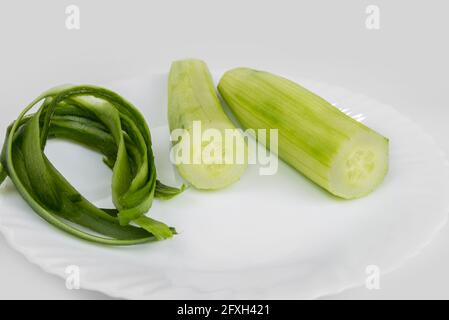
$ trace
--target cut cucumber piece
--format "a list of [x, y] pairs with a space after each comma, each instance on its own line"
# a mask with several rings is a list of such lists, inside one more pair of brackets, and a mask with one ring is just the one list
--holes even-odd
[[[188, 161], [177, 161], [177, 168], [182, 177], [196, 188], [210, 190], [223, 188], [239, 180], [247, 168], [246, 145], [243, 137], [235, 127], [223, 110], [207, 67], [205, 63], [199, 60], [189, 59], [173, 62], [169, 75], [168, 88], [168, 116], [170, 131], [180, 129], [184, 131], [173, 147], [172, 154], [179, 155], [188, 151]], [[227, 130], [233, 131], [236, 135], [233, 145], [226, 143]], [[197, 140], [212, 131], [220, 135], [222, 140], [211, 138]], [[244, 159], [238, 157], [243, 154]]]
[[244, 127], [254, 129], [278, 129], [278, 153], [281, 158], [308, 178], [334, 195], [347, 199], [362, 197], [374, 190], [383, 180], [388, 170], [388, 139], [345, 114], [325, 100], [292, 81], [270, 73], [246, 68], [238, 68], [226, 72], [221, 79], [218, 86], [219, 91], [236, 117]]

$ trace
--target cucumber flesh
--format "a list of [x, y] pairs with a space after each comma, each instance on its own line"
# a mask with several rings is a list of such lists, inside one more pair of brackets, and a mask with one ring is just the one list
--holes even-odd
[[379, 139], [378, 135], [364, 132], [347, 141], [340, 149], [333, 162], [330, 172], [330, 182], [329, 191], [335, 195], [348, 199], [358, 198], [367, 195], [378, 187], [382, 182], [388, 170], [388, 141], [385, 139]]
[[365, 125], [353, 119], [322, 98], [296, 83], [287, 79], [267, 72], [244, 68], [237, 68], [226, 72], [220, 80], [218, 87], [220, 94], [243, 127], [255, 129], [278, 129], [278, 154], [280, 158], [317, 184], [334, 195], [347, 199], [359, 198], [368, 194], [381, 184], [388, 170], [388, 153], [389, 143], [388, 139]]
[[[216, 93], [214, 85], [206, 64], [202, 61], [194, 59], [174, 61], [170, 70], [168, 86], [168, 117], [170, 130], [183, 129], [186, 134], [176, 141], [172, 151], [173, 154], [183, 153], [181, 149], [185, 147], [181, 139], [189, 139], [189, 163], [177, 163], [177, 168], [180, 175], [197, 189], [212, 190], [224, 188], [238, 181], [247, 169], [247, 160], [239, 161], [236, 156], [238, 151], [246, 156], [247, 151], [243, 136], [238, 134], [232, 150], [228, 148], [225, 141], [226, 137], [226, 130], [237, 130], [224, 111]], [[202, 141], [200, 148], [195, 148], [195, 137], [201, 136], [209, 129], [213, 129], [221, 135], [221, 144], [213, 139]], [[205, 157], [210, 149], [215, 150], [212, 154], [212, 160]], [[195, 122], [200, 122], [200, 131], [195, 130]], [[193, 159], [201, 159], [197, 164]], [[211, 147], [214, 143], [218, 144], [215, 148]], [[239, 144], [244, 148], [237, 150]], [[227, 157], [234, 160], [226, 162]]]

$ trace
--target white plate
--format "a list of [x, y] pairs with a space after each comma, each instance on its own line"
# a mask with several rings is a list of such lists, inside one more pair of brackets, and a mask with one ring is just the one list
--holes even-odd
[[[155, 203], [149, 214], [176, 227], [180, 234], [170, 240], [131, 247], [105, 247], [81, 241], [56, 230], [41, 219], [25, 204], [9, 181], [0, 190], [0, 229], [13, 247], [46, 271], [64, 277], [68, 265], [80, 266], [82, 287], [103, 292], [111, 296], [129, 298], [187, 298], [191, 299], [240, 298], [313, 298], [337, 292], [365, 282], [367, 265], [377, 265], [384, 274], [398, 267], [408, 258], [418, 253], [445, 223], [449, 206], [449, 175], [448, 164], [443, 154], [430, 137], [409, 120], [390, 107], [338, 87], [291, 77], [339, 106], [343, 106], [368, 125], [391, 139], [390, 171], [382, 186], [368, 197], [351, 201], [335, 200], [283, 163], [275, 176], [258, 176], [258, 166], [251, 166], [240, 182], [220, 192], [201, 192], [191, 189], [171, 201]], [[180, 183], [168, 160], [168, 130], [166, 126], [166, 75], [150, 75], [109, 85], [140, 107], [150, 123], [159, 176], [164, 182]], [[102, 165], [100, 156], [75, 145], [52, 140], [46, 149], [50, 159], [81, 192], [98, 204], [110, 203], [109, 194], [110, 172]]]

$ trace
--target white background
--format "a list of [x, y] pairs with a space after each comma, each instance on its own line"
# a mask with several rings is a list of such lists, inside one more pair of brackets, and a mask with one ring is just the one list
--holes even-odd
[[[447, 1], [359, 0], [324, 1], [274, 0], [191, 0], [139, 1], [71, 0], [10, 1], [0, 0], [0, 128], [5, 128], [26, 104], [46, 88], [62, 83], [102, 83], [151, 71], [163, 72], [168, 70], [171, 60], [190, 57], [205, 59], [211, 69], [226, 69], [238, 66], [248, 66], [276, 72], [301, 74], [305, 77], [341, 86], [391, 105], [418, 123], [433, 136], [439, 145], [449, 154], [449, 110], [448, 101], [449, 47], [447, 40], [449, 5]], [[369, 290], [363, 287], [351, 289], [328, 298], [337, 299], [360, 298], [364, 299], [395, 298], [449, 298], [449, 226], [446, 226], [430, 245], [400, 269], [381, 278], [381, 290]], [[0, 298], [85, 299], [107, 297], [98, 293], [81, 290], [67, 290], [62, 279], [46, 274], [8, 246], [0, 235]], [[77, 4], [81, 11], [81, 30], [70, 31], [65, 28], [65, 7], [70, 4]], [[369, 30], [365, 27], [366, 7], [371, 4], [380, 6], [380, 30]]]

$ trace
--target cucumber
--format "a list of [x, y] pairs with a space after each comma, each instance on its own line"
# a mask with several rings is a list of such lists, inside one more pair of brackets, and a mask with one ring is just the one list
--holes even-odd
[[[182, 162], [178, 161], [177, 166], [178, 171], [182, 177], [197, 189], [212, 190], [224, 188], [238, 181], [247, 168], [246, 146], [243, 136], [236, 128], [225, 113], [219, 100], [211, 77], [206, 64], [202, 61], [194, 59], [174, 61], [170, 70], [168, 84], [168, 113], [169, 127], [172, 133], [179, 128], [185, 133], [177, 135], [179, 139], [174, 141], [173, 154], [181, 154], [190, 144], [188, 161]], [[221, 134], [221, 143], [216, 139], [193, 140], [210, 131]], [[233, 132], [236, 136], [232, 145], [226, 143], [227, 132]], [[209, 157], [203, 157], [208, 154], [212, 155]], [[237, 155], [243, 155], [240, 159]]]
[[255, 129], [278, 129], [278, 154], [280, 158], [314, 182], [334, 195], [347, 199], [359, 198], [368, 194], [380, 185], [388, 170], [388, 158], [389, 140], [385, 137], [345, 114], [324, 99], [288, 79], [267, 72], [244, 68], [236, 68], [225, 73], [219, 82], [218, 90], [236, 117], [244, 127]]

